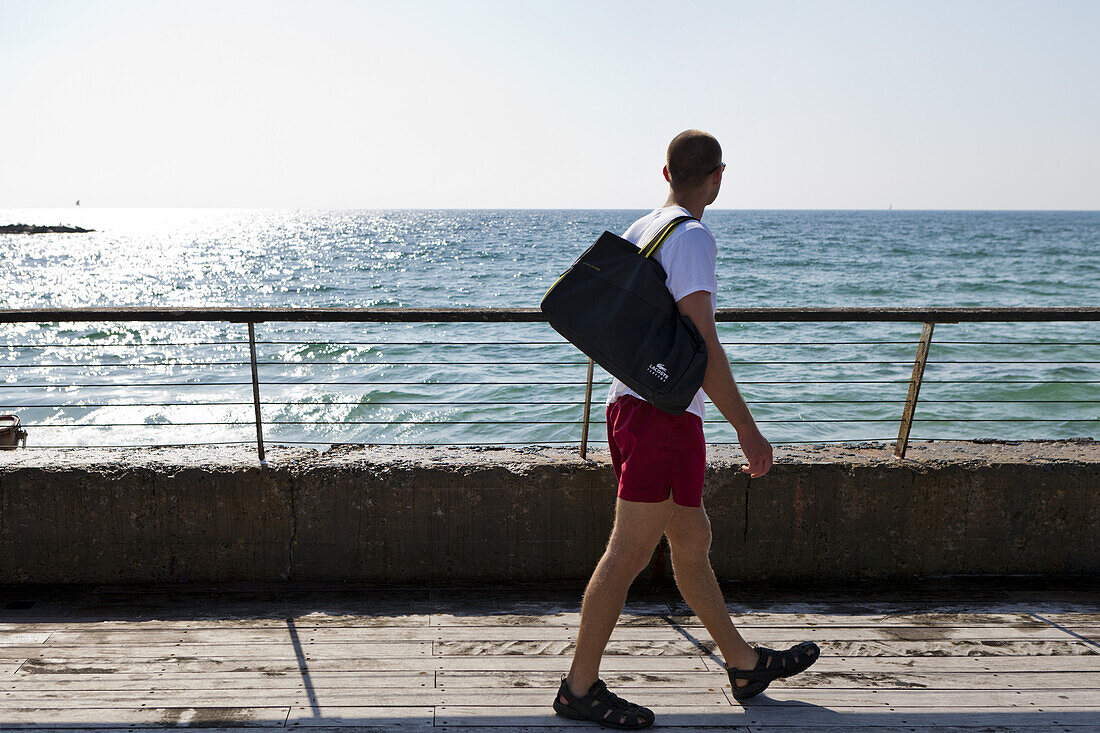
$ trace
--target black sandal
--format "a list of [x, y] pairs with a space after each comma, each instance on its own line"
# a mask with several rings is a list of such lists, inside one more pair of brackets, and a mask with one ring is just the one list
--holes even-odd
[[[729, 679], [733, 689], [733, 697], [738, 700], [748, 699], [764, 691], [774, 679], [790, 677], [807, 669], [820, 657], [820, 649], [814, 642], [805, 642], [796, 645], [787, 650], [779, 651], [760, 646], [754, 647], [760, 656], [753, 670], [740, 670], [736, 668], [727, 668]], [[748, 680], [748, 684], [739, 688], [735, 682], [739, 679]]]
[[564, 676], [560, 688], [553, 704], [554, 709], [558, 715], [574, 720], [589, 720], [607, 727], [626, 730], [634, 730], [648, 727], [653, 724], [655, 717], [652, 711], [644, 707], [627, 702], [609, 691], [603, 680], [597, 680], [583, 697], [577, 697], [571, 692]]

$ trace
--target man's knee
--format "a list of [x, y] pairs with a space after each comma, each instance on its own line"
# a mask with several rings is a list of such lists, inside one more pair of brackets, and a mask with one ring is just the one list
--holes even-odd
[[656, 546], [646, 547], [633, 544], [622, 544], [610, 543], [606, 550], [603, 563], [606, 567], [606, 570], [615, 575], [632, 580], [648, 566]]
[[709, 562], [709, 556], [712, 539], [712, 535], [709, 520], [690, 531], [671, 530], [666, 533], [668, 538], [673, 561], [696, 564]]
[[671, 499], [660, 503], [642, 503], [619, 500], [616, 510], [616, 519], [601, 563], [607, 570], [618, 573], [632, 581], [649, 563], [659, 541], [667, 526], [675, 506]]
[[628, 580], [632, 583], [642, 572], [648, 565], [651, 559], [652, 555], [646, 556], [637, 555], [625, 560], [622, 564], [618, 565], [618, 569], [621, 574], [621, 579]]

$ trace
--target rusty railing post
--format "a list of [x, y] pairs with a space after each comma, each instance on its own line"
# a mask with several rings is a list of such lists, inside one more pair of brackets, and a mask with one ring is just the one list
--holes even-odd
[[895, 456], [899, 458], [905, 457], [909, 436], [928, 355], [934, 327], [934, 322], [924, 322], [904, 408], [898, 437], [895, 450]]
[[580, 452], [580, 457], [583, 461], [587, 459], [587, 448], [590, 419], [591, 400], [593, 381], [594, 363], [592, 359], [588, 359], [587, 372], [582, 432]]
[[265, 452], [262, 431], [262, 423], [256, 348], [254, 323], [250, 321], [248, 327], [254, 407], [255, 411], [256, 434], [259, 462], [265, 463]]

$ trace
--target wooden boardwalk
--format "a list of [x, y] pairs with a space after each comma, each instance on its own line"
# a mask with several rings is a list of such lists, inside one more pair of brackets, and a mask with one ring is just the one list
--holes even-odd
[[[549, 704], [568, 663], [579, 617], [579, 588], [453, 586], [379, 587], [254, 586], [187, 586], [0, 589], [0, 728], [297, 727], [379, 731], [431, 730], [547, 732], [599, 728], [555, 718]], [[984, 581], [927, 583], [888, 591], [872, 586], [782, 592], [730, 585], [726, 593], [737, 622], [750, 640], [776, 648], [811, 638], [821, 644], [823, 657], [809, 673], [773, 684], [767, 693], [743, 705], [734, 702], [708, 635], [671, 587], [641, 585], [632, 596], [605, 658], [604, 676], [613, 690], [656, 711], [659, 729], [675, 731], [1100, 731], [1100, 582]]]

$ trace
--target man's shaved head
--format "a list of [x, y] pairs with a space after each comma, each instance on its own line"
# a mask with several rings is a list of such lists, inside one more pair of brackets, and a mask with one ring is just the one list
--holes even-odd
[[668, 146], [666, 161], [673, 191], [684, 192], [695, 190], [705, 182], [707, 175], [722, 163], [722, 150], [717, 140], [709, 134], [695, 129], [691, 129], [678, 134]]

